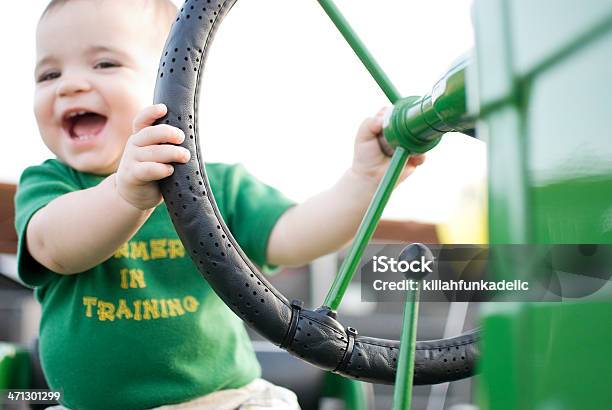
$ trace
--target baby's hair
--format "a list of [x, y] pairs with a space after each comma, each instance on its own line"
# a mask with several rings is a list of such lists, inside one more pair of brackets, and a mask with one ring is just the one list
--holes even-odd
[[[141, 0], [145, 5], [147, 7], [154, 7], [154, 11], [156, 20], [169, 25], [170, 26], [176, 17], [178, 9], [174, 3], [170, 0]], [[51, 0], [41, 15], [41, 19], [45, 17], [49, 12], [74, 0]], [[89, 0], [99, 2], [100, 0]]]

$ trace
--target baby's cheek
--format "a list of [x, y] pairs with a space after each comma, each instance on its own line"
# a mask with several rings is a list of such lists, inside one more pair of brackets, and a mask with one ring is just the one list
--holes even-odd
[[139, 70], [132, 72], [125, 72], [115, 77], [112, 83], [112, 97], [110, 103], [113, 113], [114, 130], [113, 134], [117, 141], [116, 148], [122, 153], [126, 142], [133, 132], [133, 122], [137, 115], [146, 107], [152, 104], [153, 88], [149, 88], [145, 87], [146, 81], [138, 76]]
[[52, 119], [53, 115], [53, 100], [48, 90], [37, 90], [34, 96], [33, 107], [36, 120], [39, 127], [40, 128], [47, 126]]
[[131, 110], [134, 117], [146, 107], [152, 105], [156, 76], [157, 66], [153, 67], [151, 72], [141, 69], [133, 72], [129, 79], [125, 79], [128, 83], [126, 85], [129, 95], [128, 102]]
[[60, 126], [54, 121], [53, 100], [52, 94], [49, 90], [35, 91], [33, 109], [34, 113], [41, 137], [46, 146], [56, 155], [61, 156], [62, 152], [58, 152], [59, 148], [58, 146], [61, 132]]

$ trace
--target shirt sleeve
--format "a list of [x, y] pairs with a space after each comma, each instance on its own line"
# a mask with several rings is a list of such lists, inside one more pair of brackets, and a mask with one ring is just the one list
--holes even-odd
[[49, 160], [40, 165], [27, 168], [21, 176], [15, 200], [15, 225], [18, 236], [17, 263], [19, 277], [27, 285], [33, 287], [45, 286], [55, 274], [36, 261], [27, 250], [26, 234], [28, 223], [35, 213], [57, 197], [80, 189], [75, 179], [71, 175], [69, 170], [57, 161]]
[[266, 273], [270, 273], [277, 268], [266, 261], [267, 249], [270, 235], [277, 221], [286, 210], [295, 205], [294, 201], [290, 200], [274, 188], [265, 184], [254, 177], [242, 165], [237, 165], [228, 168], [225, 175], [225, 201], [227, 212], [227, 223], [234, 236], [244, 251], [255, 264], [259, 265]]

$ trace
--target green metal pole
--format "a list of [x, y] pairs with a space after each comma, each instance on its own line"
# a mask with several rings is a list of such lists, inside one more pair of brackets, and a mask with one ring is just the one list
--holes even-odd
[[388, 77], [345, 18], [332, 0], [318, 0], [319, 3], [348, 43], [390, 101], [393, 104], [401, 98], [400, 94]]
[[415, 349], [418, 318], [419, 298], [419, 290], [410, 290], [406, 292], [406, 297], [402, 327], [402, 332], [400, 342], [400, 352], [394, 389], [393, 403], [392, 410], [409, 410], [411, 405], [414, 369]]
[[[385, 175], [373, 198], [347, 256], [344, 261], [325, 300], [324, 304], [333, 310], [337, 309], [358, 265], [364, 250], [378, 224], [383, 210], [393, 190], [409, 156], [408, 150], [397, 148], [395, 152]], [[317, 0], [321, 6], [390, 101], [393, 104], [400, 99], [401, 95], [332, 0]]]
[[403, 170], [410, 153], [405, 149], [398, 147], [391, 158], [389, 166], [378, 187], [362, 221], [355, 238], [352, 243], [348, 253], [324, 301], [324, 305], [335, 311], [339, 306], [346, 290], [358, 266], [364, 251], [377, 226], [383, 211], [396, 184]]

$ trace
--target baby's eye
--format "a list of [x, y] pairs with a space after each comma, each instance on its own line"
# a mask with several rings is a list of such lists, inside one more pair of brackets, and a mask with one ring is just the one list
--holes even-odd
[[118, 63], [110, 61], [104, 61], [97, 63], [94, 67], [94, 69], [104, 69], [118, 67], [122, 66]]
[[37, 78], [37, 82], [41, 83], [39, 82], [49, 81], [60, 77], [60, 72], [56, 71], [49, 71], [51, 72], [46, 72], [42, 74]]

